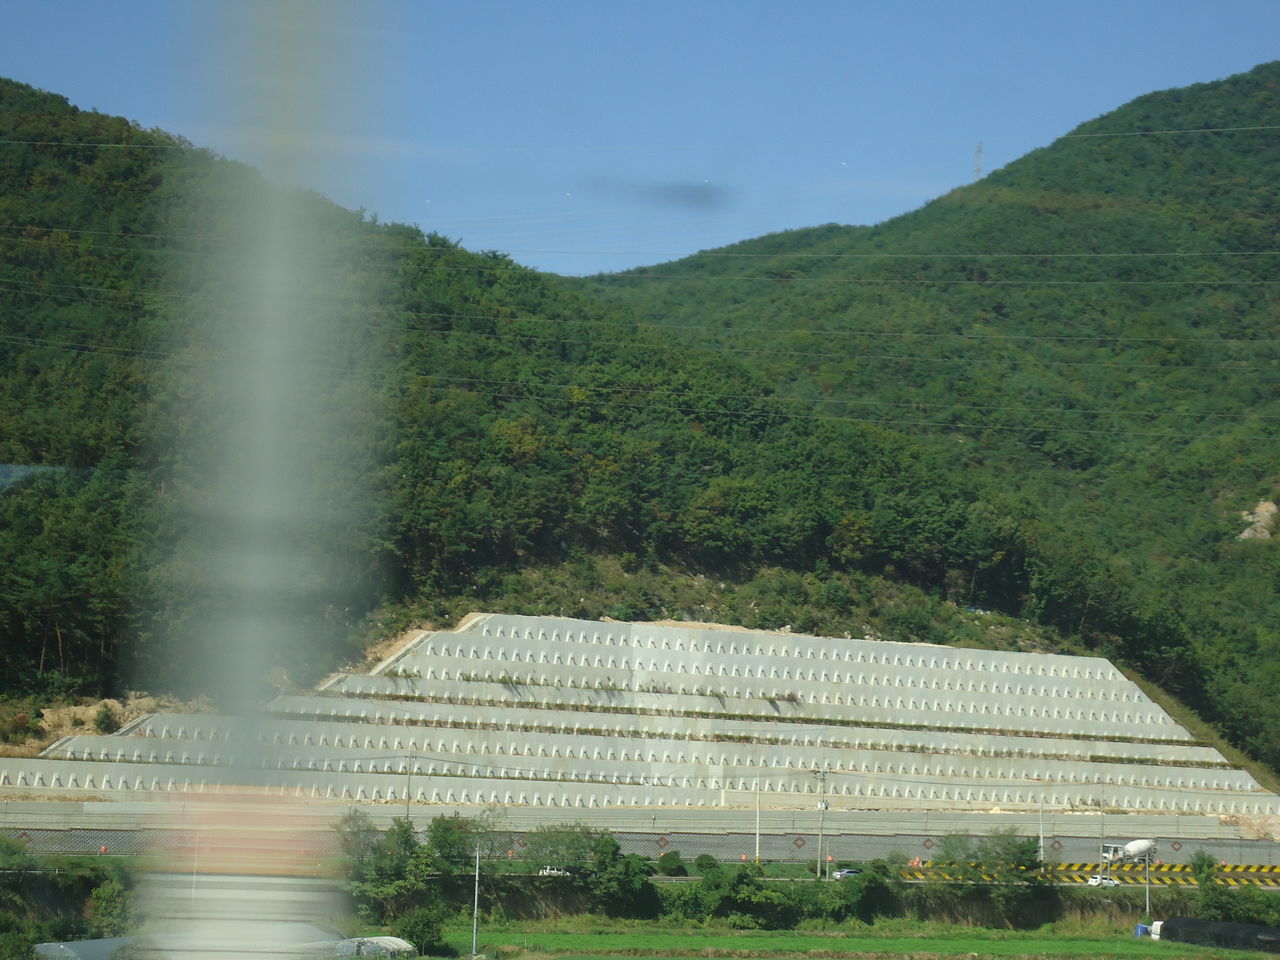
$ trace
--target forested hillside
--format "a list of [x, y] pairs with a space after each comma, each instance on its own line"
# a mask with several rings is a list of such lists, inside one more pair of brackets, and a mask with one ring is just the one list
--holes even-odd
[[[313, 227], [340, 305], [348, 359], [315, 372], [354, 415], [333, 422], [316, 461], [341, 474], [354, 520], [298, 535], [332, 561], [300, 648], [281, 655], [319, 674], [349, 653], [372, 612], [390, 624], [403, 609], [446, 615], [463, 607], [645, 618], [658, 616], [678, 570], [715, 611], [755, 626], [850, 632], [870, 622], [902, 639], [957, 640], [964, 607], [986, 607], [1040, 622], [1143, 669], [1184, 695], [1260, 759], [1280, 763], [1274, 543], [1236, 540], [1240, 515], [1276, 484], [1274, 293], [1274, 130], [1067, 139], [916, 213], [877, 227], [796, 231], [632, 275], [578, 283], [535, 274], [499, 254], [472, 253], [435, 234], [376, 222], [304, 193], [291, 198]], [[5, 691], [173, 685], [207, 599], [180, 546], [207, 493], [206, 464], [183, 453], [199, 447], [203, 358], [219, 349], [216, 295], [199, 265], [237, 246], [236, 205], [218, 199], [274, 189], [246, 167], [10, 81], [0, 83], [0, 676]], [[1275, 115], [1274, 66], [1240, 79], [1142, 100], [1077, 132], [1260, 126]], [[645, 588], [614, 597], [597, 582], [603, 570]], [[878, 599], [910, 595], [921, 601], [888, 615]]]
[[[346, 654], [352, 632], [375, 603], [472, 596], [479, 604], [507, 575], [573, 557], [613, 555], [630, 569], [664, 562], [748, 578], [755, 563], [901, 565], [925, 582], [939, 578], [952, 563], [986, 564], [982, 493], [961, 477], [947, 477], [911, 438], [872, 426], [779, 416], [767, 408], [764, 383], [723, 357], [688, 353], [661, 334], [638, 330], [624, 311], [597, 306], [497, 254], [475, 254], [412, 228], [374, 224], [312, 196], [298, 195], [347, 291], [353, 357], [331, 389], [384, 416], [373, 435], [348, 436], [339, 422], [326, 442], [346, 473], [363, 476], [359, 527], [312, 533], [318, 551], [344, 553], [308, 626], [309, 649], [282, 652], [282, 660], [321, 671]], [[186, 453], [200, 445], [201, 354], [219, 348], [213, 295], [192, 262], [234, 247], [238, 227], [217, 195], [270, 189], [253, 172], [168, 137], [70, 107], [61, 99], [12, 83], [4, 84], [3, 298], [2, 461], [11, 465], [1, 503], [0, 609], [6, 689], [56, 685], [108, 689], [126, 682], [171, 683], [192, 653], [182, 648], [209, 599], [181, 549], [185, 524], [207, 495], [203, 464]], [[629, 612], [640, 617], [659, 612], [640, 601]], [[578, 602], [576, 585], [553, 602]], [[826, 590], [833, 605], [843, 598], [838, 584]], [[506, 590], [504, 603], [523, 603], [517, 591]]]
[[1280, 64], [1272, 63], [1228, 80], [1145, 96], [988, 176], [907, 215], [874, 227], [823, 227], [772, 235], [673, 263], [576, 284], [603, 298], [639, 310], [648, 323], [711, 353], [734, 357], [776, 392], [770, 406], [910, 433], [974, 484], [998, 483], [1006, 492], [999, 524], [1028, 550], [1002, 592], [979, 599], [1053, 625], [1134, 665], [1185, 698], [1273, 764], [1280, 758], [1280, 713], [1272, 693], [1280, 683], [1276, 542], [1235, 539], [1248, 525], [1240, 516], [1280, 487], [1276, 442], [1280, 403], [1277, 297]]

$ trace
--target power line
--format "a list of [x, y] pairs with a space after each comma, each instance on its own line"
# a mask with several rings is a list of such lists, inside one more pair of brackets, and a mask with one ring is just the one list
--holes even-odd
[[[736, 327], [730, 330], [718, 326], [674, 323], [657, 323], [649, 320], [615, 321], [521, 315], [511, 316], [446, 312], [409, 311], [385, 308], [386, 312], [402, 316], [449, 319], [512, 322], [540, 322], [553, 324], [599, 326], [629, 329], [633, 327], [726, 335], [764, 334], [773, 337], [796, 334], [811, 336], [883, 337], [890, 338], [910, 337], [932, 339], [943, 338], [1053, 342], [1103, 342], [1155, 344], [1161, 343], [1227, 345], [1231, 344], [1280, 345], [1280, 339], [1187, 337], [1138, 337], [1115, 335], [1035, 334], [953, 332], [937, 332], [913, 330], [845, 330], [829, 328], [796, 327], [788, 328], [758, 327]], [[412, 327], [415, 331], [435, 329]]]
[[[1254, 371], [1275, 369], [1272, 364], [1254, 365], [1225, 361], [1217, 363], [1154, 363], [1142, 361], [1124, 362], [1006, 357], [931, 357], [908, 354], [857, 354], [796, 350], [780, 350], [775, 347], [733, 347], [722, 344], [714, 348], [695, 344], [698, 349], [710, 353], [781, 356], [814, 360], [869, 361], [969, 365], [1004, 365], [1131, 370], [1211, 370]], [[911, 337], [916, 336], [938, 337], [953, 336], [961, 339], [1054, 341], [1075, 339], [1091, 342], [1129, 341], [1141, 343], [1277, 344], [1276, 340], [1200, 340], [1196, 338], [1119, 338], [1105, 337], [1073, 338], [1048, 335], [1025, 336], [946, 334], [918, 334], [912, 331], [892, 332], [859, 332], [755, 329], [747, 331], [726, 331], [730, 336], [745, 332], [766, 333], [776, 336], [789, 334]], [[475, 331], [406, 326], [406, 330], [446, 338], [469, 337], [493, 340], [575, 346], [632, 348], [645, 345], [628, 341], [537, 336], [523, 332]], [[628, 325], [566, 319], [554, 322], [568, 324], [601, 323], [630, 329]], [[524, 317], [485, 317], [510, 322], [522, 322], [541, 319]], [[682, 329], [679, 325], [651, 325], [640, 322], [636, 327], [652, 326], [656, 329]], [[126, 306], [148, 306], [144, 303], [88, 300]], [[396, 308], [374, 308], [373, 312], [396, 316]], [[429, 313], [420, 316], [451, 318], [456, 315]], [[159, 294], [167, 297], [189, 299], [195, 295]], [[36, 281], [10, 281], [0, 278], [0, 284], [7, 282], [40, 284]], [[85, 286], [80, 289], [110, 290]], [[81, 350], [91, 345], [76, 344]], [[55, 292], [47, 296], [64, 296]], [[77, 285], [50, 284], [73, 287]], [[88, 299], [67, 297], [74, 300]]]
[[[97, 287], [84, 284], [75, 284], [55, 283], [51, 281], [28, 281], [6, 277], [0, 277], [0, 283], [17, 284], [27, 286], [40, 286], [75, 289], [111, 293], [117, 292], [112, 287]], [[149, 290], [147, 295], [175, 299], [200, 299], [199, 295], [189, 294], [167, 293], [161, 291]], [[134, 301], [123, 301], [121, 305], [137, 305], [141, 306], [146, 304]]]
[[[1213, 337], [1124, 337], [1120, 335], [1040, 334], [949, 332], [930, 332], [926, 330], [845, 330], [826, 328], [769, 328], [765, 326], [725, 329], [720, 326], [688, 324], [662, 324], [647, 320], [621, 321], [527, 315], [461, 314], [451, 311], [424, 311], [400, 310], [396, 307], [370, 307], [368, 311], [393, 317], [410, 316], [425, 319], [494, 321], [499, 324], [536, 323], [614, 328], [620, 330], [652, 329], [730, 337], [759, 334], [777, 337], [784, 335], [803, 335], [809, 337], [909, 338], [930, 339], [998, 340], [1002, 342], [1065, 343], [1202, 344], [1209, 346], [1280, 346], [1280, 339]], [[504, 333], [405, 325], [404, 329], [420, 333], [528, 340], [551, 343], [590, 344], [597, 346], [635, 346], [616, 340], [568, 339], [537, 337], [523, 333]], [[1045, 365], [1102, 366], [1126, 366], [1088, 361], [983, 360], [935, 357], [919, 359], [930, 362], [1034, 362]], [[103, 300], [95, 297], [76, 297], [61, 293], [30, 293], [26, 291], [12, 291], [30, 296], [57, 297], [73, 301], [118, 306], [151, 307], [146, 301]], [[12, 283], [112, 293], [114, 289], [78, 284], [61, 284], [35, 280], [0, 279], [0, 284]], [[209, 300], [209, 293], [156, 293], [156, 296], [188, 301]], [[775, 348], [721, 347], [725, 352], [778, 354]], [[850, 358], [846, 353], [818, 353], [807, 351], [792, 351], [791, 356]], [[1144, 369], [1193, 366], [1180, 364], [1133, 364]], [[861, 355], [876, 360], [911, 360], [912, 357]], [[1266, 369], [1236, 366], [1232, 369]], [[1222, 365], [1206, 365], [1209, 370]]]
[[[770, 394], [749, 395], [679, 390], [679, 396], [689, 398], [729, 400], [770, 404], [839, 405], [852, 406], [960, 409], [1015, 413], [1044, 413], [1056, 415], [1123, 416], [1164, 416], [1226, 419], [1280, 420], [1280, 416], [1216, 412], [1194, 413], [1160, 409], [1138, 410], [1115, 410], [1082, 408], [1020, 407], [990, 404], [970, 404], [959, 402], [900, 401], [876, 399], [790, 397]], [[164, 361], [190, 366], [175, 355], [130, 348], [103, 346], [0, 333], [0, 341], [53, 347], [79, 353], [100, 352], [110, 355], [147, 361]], [[554, 383], [453, 376], [445, 374], [408, 374], [412, 378], [462, 384], [543, 389], [595, 389], [594, 385], [575, 383]], [[609, 386], [610, 394], [653, 394], [662, 388]], [[526, 393], [495, 394], [489, 395], [506, 397], [547, 398]]]
[[[934, 427], [950, 430], [1061, 433], [1145, 439], [1218, 439], [1236, 442], [1273, 442], [1276, 437], [1258, 436], [1235, 436], [1218, 433], [1195, 433], [1168, 431], [1124, 431], [1112, 429], [1078, 428], [1044, 424], [1004, 424], [882, 417], [838, 416], [811, 412], [799, 413], [780, 410], [714, 410], [682, 405], [681, 400], [689, 397], [770, 404], [781, 402], [809, 403], [814, 406], [823, 401], [808, 401], [802, 398], [782, 398], [765, 395], [737, 395], [703, 394], [680, 391], [672, 402], [633, 402], [617, 399], [616, 394], [628, 390], [609, 386], [609, 398], [596, 400], [535, 392], [545, 390], [602, 389], [592, 384], [555, 384], [411, 373], [397, 377], [402, 381], [425, 381], [526, 389], [512, 390], [484, 390], [483, 395], [494, 399], [532, 402], [536, 404], [554, 403], [600, 410], [610, 407], [647, 411], [658, 410], [695, 415], [739, 419], [778, 419], [873, 424], [891, 426]], [[1122, 416], [1165, 416], [1172, 412], [1163, 410], [1115, 412]], [[95, 352], [92, 345], [50, 343], [58, 348], [79, 352]], [[1020, 408], [936, 404], [964, 409], [982, 409], [1026, 412]], [[166, 362], [176, 359], [169, 355], [132, 357], [145, 362]], [[1277, 419], [1271, 416], [1230, 415], [1250, 419]], [[336, 373], [348, 373], [337, 368], [321, 368]], [[1184, 414], [1209, 418], [1218, 414]], [[631, 392], [656, 392], [660, 387], [646, 391], [635, 390]], [[1074, 412], [1065, 408], [1054, 413]]]
[[[876, 286], [962, 286], [985, 287], [1018, 286], [1069, 286], [1082, 287], [1125, 286], [1185, 286], [1208, 287], [1237, 286], [1280, 286], [1280, 280], [1247, 278], [1145, 279], [1059, 279], [1051, 278], [1005, 279], [941, 278], [819, 277], [805, 276], [785, 277], [766, 275], [723, 275], [667, 274], [627, 271], [595, 274], [589, 279], [598, 280], [628, 279], [637, 281], [666, 280], [709, 282], [746, 281], [763, 281], [781, 284], [819, 283]], [[534, 270], [515, 263], [510, 264], [434, 265], [431, 269], [465, 273], [521, 273], [538, 274]]]
[[[890, 259], [1082, 259], [1187, 257], [1277, 256], [1280, 251], [1189, 251], [1111, 253], [1101, 252], [1047, 253], [998, 253], [994, 252], [944, 253], [925, 251], [914, 253], [812, 253], [783, 251], [762, 253], [721, 251], [700, 251], [681, 259], [700, 259], [723, 258], [859, 260]], [[513, 248], [507, 252], [551, 254], [596, 255], [616, 255], [637, 256], [646, 251], [549, 249]], [[395, 249], [415, 249], [408, 247], [396, 247]]]
[[[706, 251], [694, 254], [689, 258], [753, 258], [846, 260], [919, 259], [1122, 259], [1247, 257], [1280, 256], [1280, 249], [1244, 251], [1158, 251], [1112, 252], [1081, 251], [1069, 252], [940, 252], [927, 250], [918, 252], [895, 252], [839, 253]], [[70, 233], [144, 239], [162, 239], [207, 242], [220, 239], [213, 234], [138, 233], [122, 231], [103, 231], [36, 224], [0, 223], [0, 229], [37, 229], [51, 233]], [[379, 251], [418, 252], [442, 255], [451, 253], [478, 256], [475, 252], [456, 247], [433, 247], [420, 244], [411, 245], [380, 243], [377, 239], [358, 244]], [[644, 251], [548, 250], [538, 249], [523, 252], [603, 255], [636, 255]], [[0, 237], [3, 241], [75, 246], [66, 241], [55, 241], [43, 238]], [[209, 256], [220, 255], [218, 251], [174, 251]], [[104, 249], [138, 249], [130, 246], [108, 246]]]
[[944, 279], [845, 277], [784, 277], [764, 275], [730, 275], [662, 274], [629, 271], [623, 272], [594, 274], [591, 279], [674, 280], [703, 281], [764, 281], [787, 284], [797, 283], [864, 284], [870, 286], [942, 286], [946, 285], [987, 287], [996, 286], [1199, 286], [1204, 287], [1242, 285], [1270, 286], [1280, 284], [1280, 280], [1270, 279], [1162, 279], [1140, 280], [1118, 279], [1075, 280], [1067, 279]]
[[397, 311], [392, 307], [387, 311], [420, 318], [514, 322], [542, 322], [555, 324], [592, 325], [629, 329], [633, 327], [733, 336], [762, 334], [773, 337], [784, 335], [903, 338], [1031, 341], [1035, 342], [1106, 343], [1240, 345], [1280, 345], [1280, 339], [1188, 337], [1138, 337], [1115, 335], [1036, 334], [951, 332], [938, 332], [915, 330], [845, 330], [829, 328], [795, 327], [788, 328], [766, 327], [736, 327], [730, 330], [710, 325], [664, 323], [642, 320], [620, 322], [571, 318], [543, 317], [527, 315], [510, 316], [466, 314], [443, 312]]
[[[212, 148], [199, 147], [188, 143], [93, 142], [85, 141], [62, 141], [19, 139], [0, 139], [0, 144], [15, 145], [72, 147], [81, 148], [126, 148], [180, 150], [213, 153]], [[1106, 133], [1078, 133], [1061, 135], [1058, 139], [1080, 139], [1109, 137], [1223, 133], [1280, 130], [1280, 125], [1243, 125], [1235, 126], [1122, 131]]]
[[158, 351], [100, 344], [94, 345], [4, 333], [0, 333], [0, 341], [12, 343], [23, 343], [33, 346], [50, 346], [79, 353], [92, 352], [125, 358], [134, 358], [148, 360], [169, 360], [174, 359], [173, 355]]
[[[69, 233], [99, 236], [126, 237], [144, 239], [165, 239], [205, 241], [215, 239], [215, 234], [140, 233], [127, 231], [108, 231], [66, 227], [62, 226], [53, 227], [29, 222], [27, 223], [0, 223], [0, 229], [22, 230], [33, 229], [41, 230], [51, 233]], [[36, 238], [35, 242], [45, 242]]]
[[1280, 125], [1253, 125], [1249, 126], [1168, 129], [1090, 133], [1078, 133], [1062, 135], [1059, 139], [1076, 139], [1141, 136], [1238, 132], [1280, 130]]
[[[1226, 370], [1239, 371], [1272, 370], [1274, 365], [1242, 365], [1228, 361], [1210, 364], [1180, 364], [1135, 362], [1125, 363], [1098, 361], [1047, 360], [1036, 358], [937, 357], [897, 354], [856, 354], [790, 350], [764, 347], [732, 347], [721, 345], [710, 352], [732, 354], [756, 354], [818, 360], [871, 361], [973, 365], [1005, 365], [1012, 364], [1051, 367], [1122, 369], [1129, 370], [1148, 369]], [[515, 340], [534, 343], [601, 347], [627, 347], [635, 345], [624, 341], [540, 337], [518, 333], [494, 333], [478, 331], [416, 329], [423, 333], [452, 337], [472, 337], [501, 340]]]
[[0, 139], [0, 144], [9, 145], [50, 146], [80, 148], [129, 148], [146, 149], [199, 151], [212, 152], [204, 148], [196, 147], [190, 144], [177, 144], [126, 142], [51, 141], [45, 140]]
[[[847, 355], [806, 351], [790, 351], [787, 355], [806, 358], [919, 363], [1030, 363], [1042, 366], [1092, 366], [1122, 369], [1213, 369], [1250, 370], [1263, 368], [1225, 364], [1122, 364], [1085, 361], [1055, 361], [1023, 360], [1010, 358], [976, 359], [938, 357], [932, 358], [908, 355], [862, 355], [853, 359]], [[1047, 335], [974, 334], [901, 331], [857, 331], [801, 330], [793, 332], [810, 335], [917, 337], [1004, 340], [1161, 343], [1271, 343], [1275, 341], [1193, 338], [1058, 337]], [[444, 336], [486, 337], [499, 340], [514, 339], [544, 343], [601, 346], [631, 346], [627, 343], [589, 339], [532, 337], [527, 334], [409, 328], [421, 332]], [[381, 308], [386, 313], [415, 316], [501, 320], [505, 322], [528, 321], [601, 325], [625, 327], [630, 325], [601, 321], [532, 317], [485, 317], [444, 313], [422, 313]], [[752, 398], [740, 397], [736, 399], [770, 403], [816, 403], [860, 405], [914, 406], [909, 403], [896, 404], [891, 401], [863, 401], [834, 398], [805, 399], [768, 396]], [[133, 350], [129, 348], [101, 347], [58, 341], [42, 341], [46, 344], [82, 352], [96, 349], [101, 352], [114, 351], [116, 355], [133, 356], [139, 359], [166, 359], [166, 355], [156, 351]], [[947, 404], [914, 404], [914, 405], [982, 410], [1002, 410], [1014, 412], [1084, 413], [1073, 409], [1023, 408], [991, 405]], [[114, 293], [112, 288], [11, 279], [6, 282], [22, 285], [41, 286]], [[1102, 257], [1207, 256], [1213, 255], [1183, 252], [1168, 254], [1048, 254], [1053, 257], [1096, 256]], [[682, 328], [677, 324], [662, 325], [642, 322], [637, 326], [654, 329], [683, 329], [696, 331], [710, 329], [705, 327]], [[73, 297], [60, 293], [40, 294], [94, 302], [141, 305], [134, 301], [125, 302]], [[765, 333], [776, 335], [778, 331], [760, 328], [734, 330], [734, 335]], [[763, 351], [756, 348], [737, 348], [721, 346], [717, 352], [756, 353]], [[920, 256], [913, 254], [856, 254], [851, 257], [866, 258], [878, 256], [907, 257]], [[1229, 414], [1174, 414], [1182, 416], [1219, 417], [1225, 416], [1245, 418], [1249, 415]], [[156, 292], [158, 296], [181, 299], [194, 299], [196, 295]], [[1256, 251], [1252, 252], [1236, 252], [1232, 255], [1272, 255], [1278, 251]], [[127, 234], [103, 231], [77, 231], [99, 235], [131, 236]], [[1028, 257], [1036, 254], [985, 254], [990, 257]], [[145, 236], [170, 239], [181, 236], [172, 234], [154, 234]], [[463, 382], [483, 383], [480, 379], [456, 378]], [[915, 424], [930, 423], [926, 421], [897, 421]], [[417, 246], [405, 249], [433, 250]], [[959, 257], [963, 254], [946, 254], [940, 256]], [[1138, 415], [1154, 415], [1149, 410]], [[895, 422], [880, 418], [877, 422]], [[1112, 415], [1123, 411], [1106, 411]], [[541, 386], [524, 384], [525, 388]], [[747, 279], [775, 279], [771, 278], [742, 278]]]
[[[722, 337], [761, 334], [772, 336], [787, 335], [859, 337], [911, 338], [1083, 343], [1192, 344], [1221, 345], [1277, 345], [1280, 340], [1259, 338], [1162, 337], [1137, 337], [1117, 335], [978, 333], [958, 331], [884, 330], [846, 330], [827, 328], [794, 327], [790, 328], [740, 327], [729, 329], [715, 326], [672, 323], [664, 324], [641, 319], [618, 322], [583, 318], [547, 317], [523, 314], [511, 315], [469, 314], [446, 311], [414, 311], [388, 307], [373, 307], [369, 311], [392, 315], [455, 320], [478, 320], [508, 323], [531, 322], [587, 326], [601, 326], [627, 330], [639, 328], [697, 333], [712, 332]], [[521, 333], [449, 330], [434, 328], [406, 327], [421, 332], [538, 340], [566, 343], [596, 343], [602, 345], [621, 345], [612, 341], [557, 340], [553, 338], [539, 338]], [[53, 287], [113, 293], [113, 288], [1, 278], [0, 283]], [[75, 297], [57, 292], [36, 295], [121, 306], [150, 307], [146, 301]], [[172, 299], [209, 300], [209, 294], [189, 294], [148, 291], [154, 295]], [[724, 348], [732, 352], [777, 352], [773, 348]], [[817, 357], [831, 356], [848, 358], [846, 354], [820, 354], [800, 350], [796, 355]], [[961, 359], [953, 362], [971, 362]]]
[[[367, 311], [395, 318], [406, 316], [428, 319], [495, 321], [505, 323], [538, 323], [613, 328], [623, 330], [654, 329], [732, 337], [747, 335], [829, 337], [952, 339], [982, 341], [1012, 341], [1081, 343], [1183, 344], [1226, 345], [1280, 345], [1280, 340], [1255, 338], [1131, 337], [1111, 335], [1030, 334], [869, 330], [843, 330], [824, 328], [778, 328], [756, 327], [727, 330], [707, 325], [660, 324], [642, 320], [621, 322], [572, 318], [462, 314], [444, 311], [408, 311], [390, 307], [373, 307]], [[1060, 361], [1031, 358], [978, 358], [832, 353], [809, 351], [780, 351], [771, 347], [738, 347], [691, 344], [706, 352], [782, 355], [815, 359], [868, 360], [939, 363], [1033, 364], [1043, 366], [1110, 367], [1120, 369], [1219, 369], [1246, 370], [1271, 369], [1271, 365], [1243, 366], [1227, 362], [1216, 364], [1189, 364], [1117, 363], [1101, 361]], [[405, 325], [404, 330], [448, 337], [477, 337], [557, 344], [625, 347], [638, 346], [627, 341], [542, 337], [523, 332], [474, 331]], [[147, 302], [78, 297], [58, 292], [46, 293], [12, 292], [123, 307], [149, 307]], [[108, 288], [0, 278], [0, 282], [113, 292]], [[202, 294], [158, 293], [167, 298], [192, 300], [208, 298]]]

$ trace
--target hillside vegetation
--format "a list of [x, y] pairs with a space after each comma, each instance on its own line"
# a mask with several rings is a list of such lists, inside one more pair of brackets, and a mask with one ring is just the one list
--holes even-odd
[[[340, 363], [316, 362], [316, 389], [349, 413], [329, 423], [315, 461], [344, 522], [293, 532], [329, 561], [321, 579], [298, 587], [316, 602], [281, 661], [303, 683], [352, 653], [356, 637], [409, 616], [445, 617], [469, 607], [636, 617], [730, 615], [749, 626], [845, 633], [872, 625], [896, 639], [999, 642], [960, 611], [990, 608], [1047, 626], [1037, 643], [1079, 643], [1128, 662], [1188, 699], [1255, 757], [1280, 765], [1274, 543], [1236, 540], [1240, 513], [1275, 488], [1275, 290], [1274, 130], [1064, 140], [918, 212], [875, 228], [829, 227], [768, 237], [653, 270], [581, 283], [537, 274], [496, 253], [470, 253], [443, 237], [349, 213], [310, 193], [291, 197], [327, 266], [325, 296], [338, 303]], [[209, 592], [185, 550], [217, 460], [191, 456], [207, 428], [203, 363], [219, 350], [225, 299], [204, 265], [237, 251], [239, 198], [274, 191], [255, 172], [160, 132], [72, 107], [59, 97], [0, 80], [0, 464], [0, 687], [11, 692], [181, 688]], [[1220, 84], [1146, 98], [1078, 131], [1260, 126], [1275, 115], [1275, 65]]]
[[660, 266], [574, 284], [639, 313], [650, 324], [706, 353], [732, 357], [772, 387], [771, 408], [907, 432], [944, 465], [979, 487], [1000, 489], [991, 523], [1013, 544], [998, 577], [964, 592], [965, 598], [1048, 624], [1135, 667], [1188, 701], [1258, 756], [1280, 760], [1277, 720], [1277, 549], [1272, 539], [1237, 539], [1249, 525], [1241, 514], [1274, 497], [1280, 482], [1275, 441], [1280, 409], [1276, 269], [1280, 199], [1274, 189], [1280, 65], [1272, 63], [1225, 81], [1145, 96], [992, 174], [909, 214], [873, 228], [830, 226], [773, 235]]

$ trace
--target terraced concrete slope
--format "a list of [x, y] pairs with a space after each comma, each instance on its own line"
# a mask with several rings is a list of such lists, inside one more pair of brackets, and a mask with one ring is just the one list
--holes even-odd
[[346, 801], [584, 808], [656, 806], [812, 809], [819, 793], [835, 809], [1109, 809], [1238, 815], [1280, 815], [1280, 800], [1191, 736], [1104, 659], [985, 651], [883, 641], [506, 615], [477, 615], [452, 632], [425, 632], [369, 674], [339, 674], [310, 696], [279, 697], [268, 706], [269, 719], [241, 720], [218, 716], [152, 715], [111, 736], [65, 737], [35, 761], [0, 760], [0, 786], [49, 791], [181, 790], [229, 782], [267, 785], [305, 796]]

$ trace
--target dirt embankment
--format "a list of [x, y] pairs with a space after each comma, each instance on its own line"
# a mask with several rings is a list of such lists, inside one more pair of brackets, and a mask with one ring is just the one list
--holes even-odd
[[140, 692], [131, 692], [122, 699], [84, 700], [73, 703], [60, 703], [40, 710], [36, 731], [19, 742], [0, 743], [0, 756], [34, 756], [61, 737], [81, 733], [111, 732], [139, 717], [159, 711], [175, 713], [213, 713], [212, 705], [204, 700], [184, 701], [169, 697], [156, 697]]

